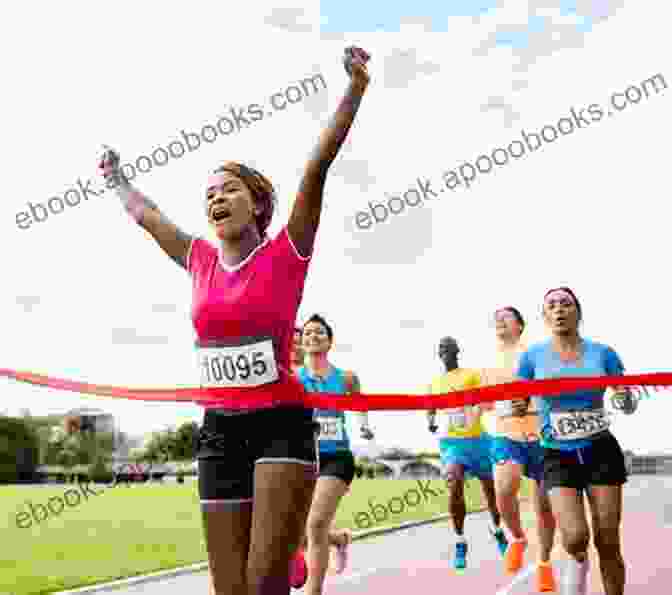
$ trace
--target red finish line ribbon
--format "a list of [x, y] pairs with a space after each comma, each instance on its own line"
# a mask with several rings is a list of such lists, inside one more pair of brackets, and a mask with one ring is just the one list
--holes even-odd
[[367, 394], [345, 395], [326, 393], [308, 393], [295, 379], [259, 388], [220, 388], [212, 389], [190, 388], [135, 389], [131, 388], [92, 384], [14, 370], [0, 369], [0, 375], [25, 383], [89, 395], [153, 402], [188, 402], [211, 405], [229, 409], [250, 409], [292, 404], [310, 408], [349, 411], [444, 409], [533, 396], [556, 396], [581, 390], [602, 389], [609, 387], [641, 386], [662, 387], [672, 386], [672, 373], [655, 373], [634, 375], [563, 378], [513, 382], [451, 392], [439, 395], [389, 394]]

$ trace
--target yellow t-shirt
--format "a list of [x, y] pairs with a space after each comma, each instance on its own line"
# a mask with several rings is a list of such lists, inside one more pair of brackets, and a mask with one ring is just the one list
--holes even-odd
[[[437, 410], [437, 422], [441, 438], [472, 438], [479, 437], [483, 431], [481, 420], [481, 408], [477, 406], [467, 406], [456, 408]], [[430, 394], [439, 394], [479, 387], [481, 383], [480, 373], [475, 370], [458, 368], [442, 375], [435, 377], [430, 386]]]

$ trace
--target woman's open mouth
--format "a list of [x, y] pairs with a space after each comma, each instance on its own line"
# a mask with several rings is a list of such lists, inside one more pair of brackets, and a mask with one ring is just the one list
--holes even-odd
[[231, 210], [226, 207], [215, 207], [211, 212], [211, 219], [217, 223], [220, 223], [230, 218], [231, 216]]

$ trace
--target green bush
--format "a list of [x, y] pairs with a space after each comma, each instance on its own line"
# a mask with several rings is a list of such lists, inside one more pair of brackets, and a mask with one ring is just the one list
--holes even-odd
[[38, 477], [36, 472], [39, 460], [39, 442], [38, 437], [29, 424], [20, 418], [0, 417], [0, 484], [36, 481]]
[[110, 471], [102, 458], [98, 458], [91, 466], [88, 474], [90, 481], [97, 483], [110, 483], [114, 481], [114, 474]]

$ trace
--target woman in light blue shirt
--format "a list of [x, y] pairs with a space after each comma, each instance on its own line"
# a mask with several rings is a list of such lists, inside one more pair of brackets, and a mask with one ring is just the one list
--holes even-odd
[[[587, 590], [589, 527], [585, 512], [583, 495], [585, 491], [592, 516], [593, 538], [599, 557], [606, 595], [623, 595], [626, 572], [619, 542], [622, 511], [622, 487], [627, 481], [625, 458], [620, 445], [609, 429], [610, 419], [604, 407], [604, 389], [578, 391], [554, 397], [533, 397], [540, 413], [541, 443], [544, 449], [543, 488], [549, 491], [552, 508], [558, 524], [564, 547], [570, 557], [563, 585], [565, 595], [585, 595]], [[610, 347], [581, 337], [578, 330], [583, 315], [579, 301], [571, 288], [561, 287], [548, 291], [544, 297], [543, 316], [551, 335], [549, 340], [532, 346], [521, 356], [517, 376], [524, 380], [566, 377], [624, 375], [624, 367], [619, 355]], [[627, 399], [631, 396], [627, 389], [619, 389], [620, 398]]]

